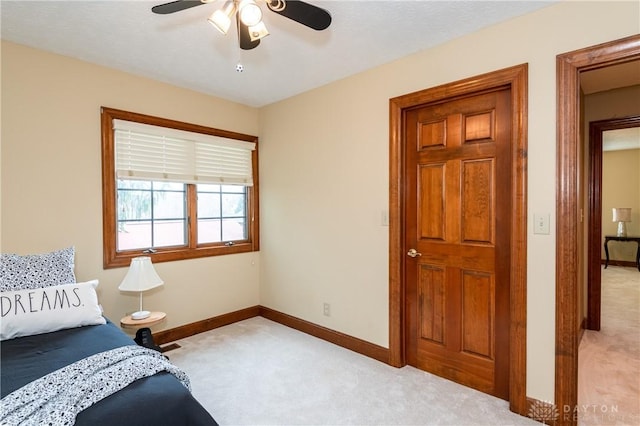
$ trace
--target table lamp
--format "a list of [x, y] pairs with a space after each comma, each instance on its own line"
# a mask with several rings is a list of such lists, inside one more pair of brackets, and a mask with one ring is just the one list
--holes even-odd
[[132, 258], [130, 267], [126, 275], [122, 281], [118, 289], [122, 291], [139, 292], [139, 311], [132, 313], [131, 318], [135, 320], [141, 320], [149, 317], [151, 312], [143, 310], [143, 297], [142, 293], [156, 287], [163, 285], [163, 280], [157, 274], [152, 264], [150, 257], [146, 256]]
[[631, 208], [613, 208], [613, 217], [612, 222], [618, 222], [617, 235], [619, 237], [626, 237], [627, 235], [626, 226], [626, 222], [631, 222]]

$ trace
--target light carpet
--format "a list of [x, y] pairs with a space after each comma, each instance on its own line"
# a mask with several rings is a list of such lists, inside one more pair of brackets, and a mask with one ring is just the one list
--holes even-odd
[[187, 372], [191, 379], [194, 395], [221, 425], [535, 425], [539, 423], [509, 411], [507, 402], [408, 366], [398, 369], [314, 337], [260, 317], [256, 317], [177, 341], [183, 347], [168, 352], [172, 362]]
[[578, 392], [579, 426], [612, 425], [640, 425], [640, 272], [635, 268], [610, 266], [602, 270], [601, 317], [601, 328], [599, 332], [586, 330], [579, 347]]

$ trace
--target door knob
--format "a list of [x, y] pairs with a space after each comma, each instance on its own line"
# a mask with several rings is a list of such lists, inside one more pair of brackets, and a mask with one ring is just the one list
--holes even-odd
[[407, 255], [413, 258], [417, 257], [418, 256], [422, 256], [422, 253], [417, 252], [417, 250], [412, 248], [407, 252]]

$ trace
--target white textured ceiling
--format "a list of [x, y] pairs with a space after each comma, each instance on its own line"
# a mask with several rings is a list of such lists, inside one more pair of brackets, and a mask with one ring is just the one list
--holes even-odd
[[[317, 32], [269, 11], [263, 6], [266, 24], [271, 34], [255, 49], [241, 52], [235, 35], [222, 36], [205, 19], [224, 2], [220, 0], [169, 15], [158, 15], [151, 12], [151, 7], [166, 1], [119, 1], [25, 1], [1, 0], [0, 5], [2, 39], [30, 46], [169, 83], [255, 107], [266, 105], [464, 35], [482, 28], [548, 6], [553, 1], [393, 1], [361, 0], [307, 1], [330, 11], [333, 21], [326, 31]], [[238, 61], [244, 65], [244, 72], [238, 73], [235, 68]]]

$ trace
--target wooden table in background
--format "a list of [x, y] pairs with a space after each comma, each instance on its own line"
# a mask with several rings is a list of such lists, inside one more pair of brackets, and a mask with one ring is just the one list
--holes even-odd
[[630, 236], [605, 236], [604, 248], [606, 256], [605, 269], [607, 268], [609, 261], [609, 254], [608, 245], [609, 241], [635, 242], [638, 244], [636, 255], [636, 266], [640, 272], [640, 237]]

